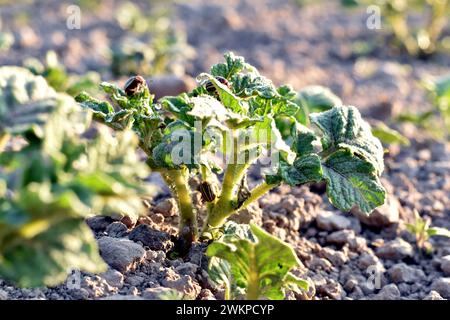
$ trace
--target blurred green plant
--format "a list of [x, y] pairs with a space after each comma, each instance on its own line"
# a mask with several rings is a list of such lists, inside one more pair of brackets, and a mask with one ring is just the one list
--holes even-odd
[[141, 196], [149, 194], [150, 190], [141, 183], [141, 179], [147, 176], [148, 168], [137, 157], [135, 150], [139, 141], [132, 131], [123, 131], [115, 137], [105, 128], [100, 129], [95, 139], [88, 140], [82, 136], [88, 127], [90, 119], [89, 113], [83, 112], [69, 95], [55, 92], [42, 77], [34, 75], [25, 69], [17, 67], [0, 67], [0, 277], [26, 287], [57, 285], [65, 279], [72, 268], [95, 273], [105, 271], [106, 265], [100, 257], [94, 235], [83, 220], [93, 214], [132, 216], [144, 212]]
[[[440, 42], [442, 34], [449, 20], [450, 12], [450, 0], [341, 0], [342, 4], [347, 7], [377, 5], [380, 9], [381, 15], [398, 43], [411, 55], [416, 56], [427, 56], [436, 52], [441, 47], [445, 47]], [[418, 27], [413, 27], [409, 20], [415, 15], [420, 19]]]
[[2, 20], [0, 16], [0, 53], [9, 51], [9, 50], [13, 45], [15, 41], [14, 35], [10, 32], [2, 30]]
[[448, 229], [437, 227], [431, 227], [431, 221], [428, 217], [426, 218], [422, 218], [417, 210], [414, 209], [414, 223], [406, 223], [406, 228], [415, 238], [418, 248], [426, 252], [426, 253], [430, 253], [434, 250], [429, 240], [431, 236], [441, 236], [445, 237], [450, 238], [450, 232]]
[[115, 76], [124, 75], [129, 76], [133, 74], [140, 74], [155, 75], [169, 73], [179, 75], [186, 73], [184, 69], [185, 61], [195, 57], [195, 50], [188, 45], [185, 34], [180, 30], [175, 27], [173, 22], [170, 17], [172, 11], [171, 2], [167, 3], [163, 2], [152, 3], [152, 10], [147, 14], [135, 4], [131, 2], [126, 2], [121, 5], [117, 11], [116, 18], [119, 24], [123, 29], [128, 31], [127, 38], [123, 39], [113, 46], [112, 51], [112, 71]]
[[450, 74], [433, 80], [429, 79], [423, 80], [422, 83], [423, 87], [427, 90], [429, 99], [432, 105], [433, 106], [429, 109], [417, 114], [411, 113], [403, 113], [396, 119], [400, 122], [408, 122], [425, 129], [434, 137], [438, 139], [450, 139]]
[[83, 75], [71, 74], [67, 72], [65, 66], [59, 62], [56, 52], [52, 51], [48, 51], [46, 55], [45, 62], [43, 63], [37, 59], [33, 58], [28, 58], [23, 62], [23, 66], [32, 72], [33, 74], [43, 76], [51, 87], [55, 89], [58, 92], [65, 92], [72, 96], [75, 96], [83, 91], [87, 91], [93, 93], [93, 94], [98, 92], [97, 85], [100, 80], [100, 76], [97, 72], [91, 71]]

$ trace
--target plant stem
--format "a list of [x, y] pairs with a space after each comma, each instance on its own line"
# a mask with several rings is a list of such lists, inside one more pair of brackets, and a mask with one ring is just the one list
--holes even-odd
[[208, 217], [204, 227], [204, 231], [206, 231], [210, 228], [216, 228], [221, 226], [228, 217], [240, 210], [244, 209], [253, 202], [257, 200], [269, 191], [277, 186], [277, 184], [268, 184], [264, 182], [259, 185], [253, 189], [249, 197], [238, 209], [232, 208], [232, 198], [228, 203], [222, 203], [222, 198], [218, 201], [212, 210], [208, 213]]
[[3, 152], [4, 148], [5, 148], [7, 143], [8, 143], [10, 136], [9, 134], [5, 133], [0, 133], [0, 152]]
[[253, 202], [257, 200], [265, 194], [274, 188], [278, 186], [277, 184], [269, 184], [265, 182], [263, 182], [252, 190], [250, 195], [249, 198], [247, 198], [239, 209], [239, 210], [244, 209]]
[[249, 256], [250, 255], [249, 259], [251, 266], [250, 266], [247, 289], [246, 296], [246, 300], [258, 300], [260, 291], [259, 284], [258, 271], [258, 267], [256, 263], [255, 253], [256, 252], [253, 251], [249, 252]]
[[192, 200], [190, 194], [186, 169], [182, 170], [168, 170], [164, 173], [166, 181], [170, 182], [173, 190], [177, 199], [180, 213], [180, 227], [179, 225], [180, 238], [184, 241], [187, 246], [197, 239], [198, 232], [197, 227], [197, 220], [196, 213], [192, 205]]

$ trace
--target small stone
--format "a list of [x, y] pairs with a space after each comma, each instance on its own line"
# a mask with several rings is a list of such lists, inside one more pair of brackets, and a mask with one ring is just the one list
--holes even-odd
[[307, 263], [308, 264], [308, 268], [315, 270], [319, 269], [326, 270], [330, 270], [332, 267], [332, 265], [330, 261], [324, 258], [319, 258], [314, 256], [312, 260]]
[[385, 286], [384, 286], [378, 294], [373, 297], [373, 300], [395, 300], [399, 299], [401, 295], [399, 290], [397, 286], [394, 284], [390, 284]]
[[115, 221], [111, 217], [103, 216], [95, 216], [86, 219], [86, 222], [91, 229], [95, 232], [100, 232], [105, 230], [109, 225]]
[[230, 220], [240, 224], [248, 224], [253, 223], [257, 225], [261, 225], [262, 223], [262, 218], [263, 212], [262, 210], [257, 203], [252, 203], [246, 208], [238, 211], [238, 213], [234, 214], [230, 217]]
[[98, 242], [101, 255], [105, 262], [113, 268], [123, 273], [130, 270], [134, 269], [137, 263], [143, 261], [145, 254], [145, 250], [140, 245], [133, 242], [127, 239], [107, 237], [102, 237]]
[[130, 285], [135, 287], [139, 287], [145, 280], [143, 277], [139, 276], [128, 276], [130, 277], [126, 278], [125, 282]]
[[167, 277], [162, 280], [161, 284], [166, 287], [174, 289], [183, 293], [184, 296], [194, 299], [198, 296], [202, 288], [198, 284], [192, 277], [184, 275], [178, 275], [174, 277]]
[[320, 253], [323, 257], [327, 259], [335, 266], [340, 266], [344, 264], [348, 261], [348, 258], [343, 252], [334, 250], [330, 248], [323, 248], [320, 252]]
[[7, 300], [8, 298], [8, 293], [5, 291], [1, 289], [0, 290], [0, 301], [3, 300]]
[[128, 291], [127, 294], [135, 296], [138, 296], [139, 295], [139, 291], [138, 288], [134, 287], [136, 286], [131, 286]]
[[357, 287], [358, 283], [359, 282], [355, 279], [350, 279], [345, 283], [344, 288], [347, 292], [351, 292]]
[[382, 267], [382, 263], [380, 262], [379, 258], [372, 253], [365, 252], [363, 253], [362, 253], [358, 260], [357, 266], [363, 271], [366, 270], [371, 266]]
[[137, 216], [130, 216], [126, 215], [122, 217], [121, 217], [120, 221], [125, 225], [128, 227], [126, 228], [132, 228], [136, 225], [138, 218]]
[[450, 276], [450, 255], [448, 255], [443, 257], [442, 257], [440, 266], [442, 270], [446, 276]]
[[346, 229], [350, 228], [351, 224], [351, 221], [347, 218], [345, 217], [329, 211], [323, 211], [317, 216], [316, 221], [318, 227], [323, 230], [329, 231]]
[[123, 286], [124, 282], [124, 278], [123, 274], [118, 271], [114, 269], [109, 269], [109, 270], [102, 274], [101, 273], [101, 277], [105, 279], [109, 285], [113, 286], [111, 287], [116, 287], [120, 290]]
[[398, 283], [398, 288], [401, 294], [401, 295], [405, 296], [409, 296], [411, 292], [411, 286], [406, 283], [400, 283], [399, 285]]
[[328, 235], [326, 239], [328, 243], [336, 244], [341, 245], [348, 244], [352, 244], [355, 240], [355, 232], [352, 230], [339, 230], [341, 231], [336, 231]]
[[119, 221], [115, 222], [114, 222], [107, 227], [105, 231], [108, 235], [108, 236], [118, 238], [123, 237], [127, 235], [128, 229], [126, 225], [121, 222], [117, 222]]
[[180, 274], [184, 275], [188, 275], [192, 277], [194, 277], [198, 269], [198, 266], [192, 263], [188, 262], [187, 263], [183, 263], [176, 267], [175, 270], [177, 272]]
[[135, 241], [139, 241], [145, 246], [146, 246], [152, 250], [159, 250], [168, 251], [174, 246], [170, 239], [170, 235], [164, 232], [153, 229], [149, 225], [142, 224], [135, 228], [129, 235], [129, 239]]
[[202, 289], [199, 295], [200, 300], [216, 300], [216, 299], [213, 293], [208, 289]]
[[433, 290], [428, 294], [428, 295], [423, 298], [423, 300], [445, 300], [439, 293]]
[[364, 297], [364, 293], [360, 287], [358, 286], [356, 286], [353, 291], [349, 296], [349, 297], [353, 299], [358, 300]]
[[355, 216], [364, 224], [375, 227], [379, 227], [379, 228], [388, 226], [399, 221], [400, 212], [401, 208], [400, 202], [392, 195], [388, 195], [386, 200], [384, 204], [380, 207], [376, 208], [369, 216], [358, 209], [360, 208], [354, 207], [350, 212]]
[[95, 298], [101, 297], [107, 294], [113, 293], [117, 293], [118, 288], [112, 286], [103, 278], [94, 274], [93, 276], [85, 276], [81, 283], [82, 288], [80, 289], [85, 289], [88, 293], [88, 297]]
[[81, 289], [74, 289], [70, 290], [70, 294], [72, 298], [72, 299], [77, 300], [86, 300], [89, 298], [89, 294], [90, 295], [88, 290], [84, 288], [79, 288]]
[[154, 206], [153, 210], [155, 213], [159, 213], [163, 215], [165, 217], [171, 217], [177, 215], [177, 204], [175, 199], [171, 198], [164, 200], [160, 202], [155, 206]]
[[156, 287], [154, 288], [149, 288], [143, 291], [141, 295], [143, 299], [148, 300], [159, 300], [166, 295], [170, 295], [173, 294], [173, 289], [168, 288], [164, 287]]
[[394, 283], [411, 283], [418, 282], [426, 277], [424, 273], [421, 269], [414, 268], [409, 266], [404, 263], [396, 264], [389, 269], [388, 272], [391, 278]]
[[151, 215], [150, 218], [154, 223], [158, 225], [164, 223], [165, 218], [164, 217], [162, 214], [158, 213]]
[[336, 281], [335, 281], [331, 279], [327, 281], [327, 282], [324, 286], [320, 286], [317, 290], [318, 292], [331, 298], [335, 300], [340, 300], [342, 299], [344, 294], [342, 286]]
[[448, 277], [444, 277], [442, 278], [441, 278], [434, 280], [431, 286], [431, 289], [438, 292], [442, 297], [446, 299], [450, 299], [450, 278]]
[[412, 257], [414, 253], [413, 247], [407, 242], [400, 238], [387, 242], [376, 250], [376, 253], [378, 257], [389, 260], [401, 260], [407, 257]]
[[101, 299], [102, 300], [143, 300], [142, 297], [141, 297], [134, 295], [124, 295], [116, 294], [114, 295], [108, 296]]

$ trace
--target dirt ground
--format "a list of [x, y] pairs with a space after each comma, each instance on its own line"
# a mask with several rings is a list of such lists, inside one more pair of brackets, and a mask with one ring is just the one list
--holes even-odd
[[[428, 255], [420, 254], [411, 235], [405, 229], [405, 222], [412, 222], [413, 209], [432, 219], [432, 225], [450, 228], [450, 143], [431, 139], [427, 133], [410, 125], [392, 124], [412, 141], [409, 147], [390, 146], [385, 157], [386, 168], [382, 180], [389, 194], [386, 204], [377, 210], [369, 219], [360, 217], [357, 212], [343, 213], [329, 205], [321, 185], [296, 188], [280, 187], [264, 197], [254, 206], [234, 218], [247, 223], [250, 219], [293, 246], [304, 266], [295, 272], [300, 276], [311, 279], [317, 289], [314, 299], [450, 299], [450, 239], [433, 238], [434, 254]], [[348, 104], [358, 106], [365, 117], [386, 121], [403, 111], [420, 111], [429, 107], [429, 101], [419, 83], [424, 76], [438, 76], [450, 73], [450, 55], [438, 54], [426, 60], [409, 57], [384, 44], [385, 30], [368, 30], [365, 24], [367, 18], [365, 10], [345, 11], [333, 1], [300, 7], [287, 0], [208, 0], [176, 1], [173, 23], [187, 34], [188, 43], [196, 49], [196, 58], [186, 62], [186, 73], [193, 77], [221, 59], [222, 53], [229, 50], [244, 56], [277, 84], [289, 83], [298, 89], [311, 84], [327, 85]], [[0, 279], [0, 299], [153, 299], [170, 288], [178, 290], [191, 299], [223, 299], [223, 290], [212, 285], [207, 279], [204, 243], [194, 246], [187, 258], [171, 260], [166, 255], [173, 245], [171, 237], [176, 230], [177, 217], [174, 202], [164, 189], [149, 209], [149, 216], [135, 226], [103, 217], [91, 218], [88, 223], [96, 234], [103, 258], [111, 267], [105, 274], [97, 275], [82, 273], [80, 288], [71, 288], [66, 283], [54, 288], [19, 289]], [[103, 1], [95, 11], [82, 11], [82, 30], [68, 30], [65, 26], [67, 1], [49, 1], [28, 5], [17, 4], [4, 6], [0, 9], [3, 25], [14, 33], [17, 41], [9, 53], [0, 53], [0, 65], [14, 64], [21, 65], [26, 57], [43, 57], [49, 48], [56, 50], [70, 71], [80, 73], [97, 69], [105, 80], [112, 79], [105, 50], [127, 34], [111, 18], [120, 1]], [[363, 41], [374, 41], [374, 48], [364, 55], [358, 49]], [[22, 12], [30, 12], [27, 22], [18, 22], [16, 16]], [[288, 293], [288, 299], [308, 299], [307, 295]], [[373, 269], [380, 280], [379, 286], [371, 286]], [[148, 1], [137, 1], [144, 8], [148, 7]], [[152, 182], [161, 183], [157, 176], [151, 176]], [[252, 180], [259, 179], [256, 169]]]

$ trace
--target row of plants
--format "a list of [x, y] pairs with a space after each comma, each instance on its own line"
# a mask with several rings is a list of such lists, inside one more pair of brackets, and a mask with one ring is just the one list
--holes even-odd
[[383, 21], [392, 35], [394, 39], [393, 43], [397, 46], [405, 49], [407, 53], [413, 56], [425, 57], [433, 54], [439, 51], [449, 51], [449, 44], [450, 38], [444, 36], [444, 31], [448, 24], [450, 13], [450, 1], [446, 0], [341, 0], [342, 4], [347, 7], [353, 7], [357, 6], [362, 7], [376, 6]]

